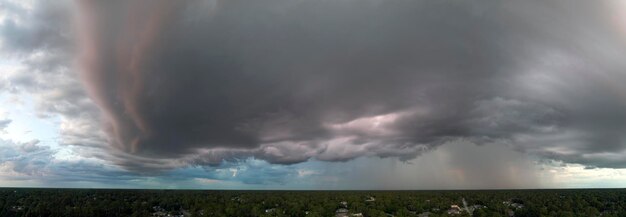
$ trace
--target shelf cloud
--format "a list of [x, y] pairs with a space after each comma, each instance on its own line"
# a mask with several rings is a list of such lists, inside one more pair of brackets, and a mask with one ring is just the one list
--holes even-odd
[[215, 162], [240, 156], [252, 156], [274, 163], [291, 164], [308, 160], [345, 161], [361, 156], [397, 157], [411, 159], [423, 152], [451, 140], [465, 138], [477, 142], [499, 140], [514, 144], [519, 149], [562, 160], [604, 167], [625, 167], [624, 161], [604, 159], [598, 163], [591, 154], [624, 151], [625, 141], [621, 133], [626, 125], [624, 89], [616, 81], [624, 81], [623, 63], [616, 60], [623, 56], [624, 36], [612, 28], [600, 5], [580, 1], [575, 4], [474, 1], [469, 2], [427, 1], [277, 1], [251, 2], [240, 1], [192, 2], [153, 1], [105, 2], [82, 2], [82, 81], [98, 106], [105, 114], [111, 143], [120, 150], [137, 156], [176, 158], [198, 155], [196, 162], [207, 161], [197, 152], [203, 151], [216, 158]]
[[[510, 146], [516, 150], [546, 159], [582, 164], [591, 167], [626, 168], [626, 85], [626, 61], [626, 33], [622, 18], [616, 14], [611, 1], [388, 1], [376, 0], [314, 1], [286, 0], [248, 1], [132, 1], [78, 1], [74, 7], [78, 13], [65, 13], [59, 6], [35, 13], [32, 24], [8, 21], [2, 24], [3, 48], [18, 56], [37, 49], [42, 55], [27, 57], [32, 63], [24, 77], [8, 76], [0, 84], [3, 89], [14, 91], [31, 91], [44, 99], [39, 107], [42, 113], [62, 113], [61, 143], [79, 147], [88, 155], [112, 161], [130, 170], [159, 171], [191, 165], [218, 165], [250, 158], [260, 159], [272, 164], [295, 164], [313, 159], [321, 161], [346, 161], [365, 156], [411, 160], [448, 142], [459, 141], [480, 145], [488, 143]], [[76, 56], [78, 77], [70, 71], [70, 58]], [[61, 26], [75, 22], [75, 31]], [[5, 7], [18, 18], [22, 12]], [[41, 84], [59, 80], [58, 86]], [[0, 121], [2, 128], [10, 122]]]

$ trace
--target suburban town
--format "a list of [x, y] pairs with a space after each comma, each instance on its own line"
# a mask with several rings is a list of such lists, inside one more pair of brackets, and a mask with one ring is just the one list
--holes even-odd
[[439, 217], [444, 216], [503, 217], [554, 216], [623, 216], [626, 210], [626, 190], [604, 189], [552, 190], [472, 190], [422, 191], [215, 191], [193, 190], [118, 190], [96, 189], [44, 189], [28, 188], [12, 189], [0, 188], [0, 216], [92, 216], [96, 217], [125, 216], [184, 217], [198, 216], [301, 217]]

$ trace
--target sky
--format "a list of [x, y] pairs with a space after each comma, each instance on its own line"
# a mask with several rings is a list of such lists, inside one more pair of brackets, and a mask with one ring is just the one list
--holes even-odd
[[626, 188], [626, 49], [626, 0], [526, 0], [522, 1], [474, 0], [274, 0], [252, 1], [237, 0], [173, 1], [162, 0], [90, 1], [0, 0], [0, 187], [158, 188], [177, 189], [299, 189], [303, 190], [388, 189], [617, 188]]

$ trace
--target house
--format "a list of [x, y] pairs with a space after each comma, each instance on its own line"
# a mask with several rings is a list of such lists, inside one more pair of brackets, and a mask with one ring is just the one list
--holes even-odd
[[447, 211], [448, 215], [457, 215], [461, 213], [460, 210], [450, 209]]
[[519, 209], [524, 208], [524, 205], [522, 204], [517, 203], [514, 203], [510, 204], [510, 206], [516, 208], [514, 209]]
[[361, 213], [353, 213], [355, 214], [351, 214], [351, 216], [356, 217], [363, 217], [363, 214]]
[[340, 208], [336, 210], [336, 215], [334, 216], [339, 217], [348, 217], [348, 209], [342, 208]]
[[344, 207], [347, 208], [348, 203], [345, 201], [343, 201], [339, 203]]
[[345, 208], [340, 208], [336, 210], [336, 213], [348, 213], [349, 210]]
[[450, 215], [455, 215], [460, 214], [462, 210], [461, 209], [458, 205], [451, 205], [451, 207], [452, 208], [448, 209], [447, 213]]
[[370, 196], [364, 201], [369, 202], [374, 202], [375, 200], [375, 198], [371, 196]]

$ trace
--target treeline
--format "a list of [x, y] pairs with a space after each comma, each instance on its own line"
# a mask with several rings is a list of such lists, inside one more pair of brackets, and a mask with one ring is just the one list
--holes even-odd
[[[622, 189], [547, 190], [508, 190], [486, 191], [220, 191], [164, 190], [113, 190], [73, 189], [16, 189], [2, 188], [0, 192], [0, 216], [87, 216], [91, 217], [106, 216], [249, 216], [299, 216], [303, 217], [334, 216], [339, 212], [343, 212], [347, 215], [355, 215], [388, 217], [416, 216], [428, 214], [432, 216], [470, 216], [469, 210], [473, 216], [481, 217], [516, 216], [626, 216], [626, 190]], [[458, 213], [448, 213], [453, 205], [458, 205], [462, 210]], [[463, 198], [471, 209], [464, 209]]]

